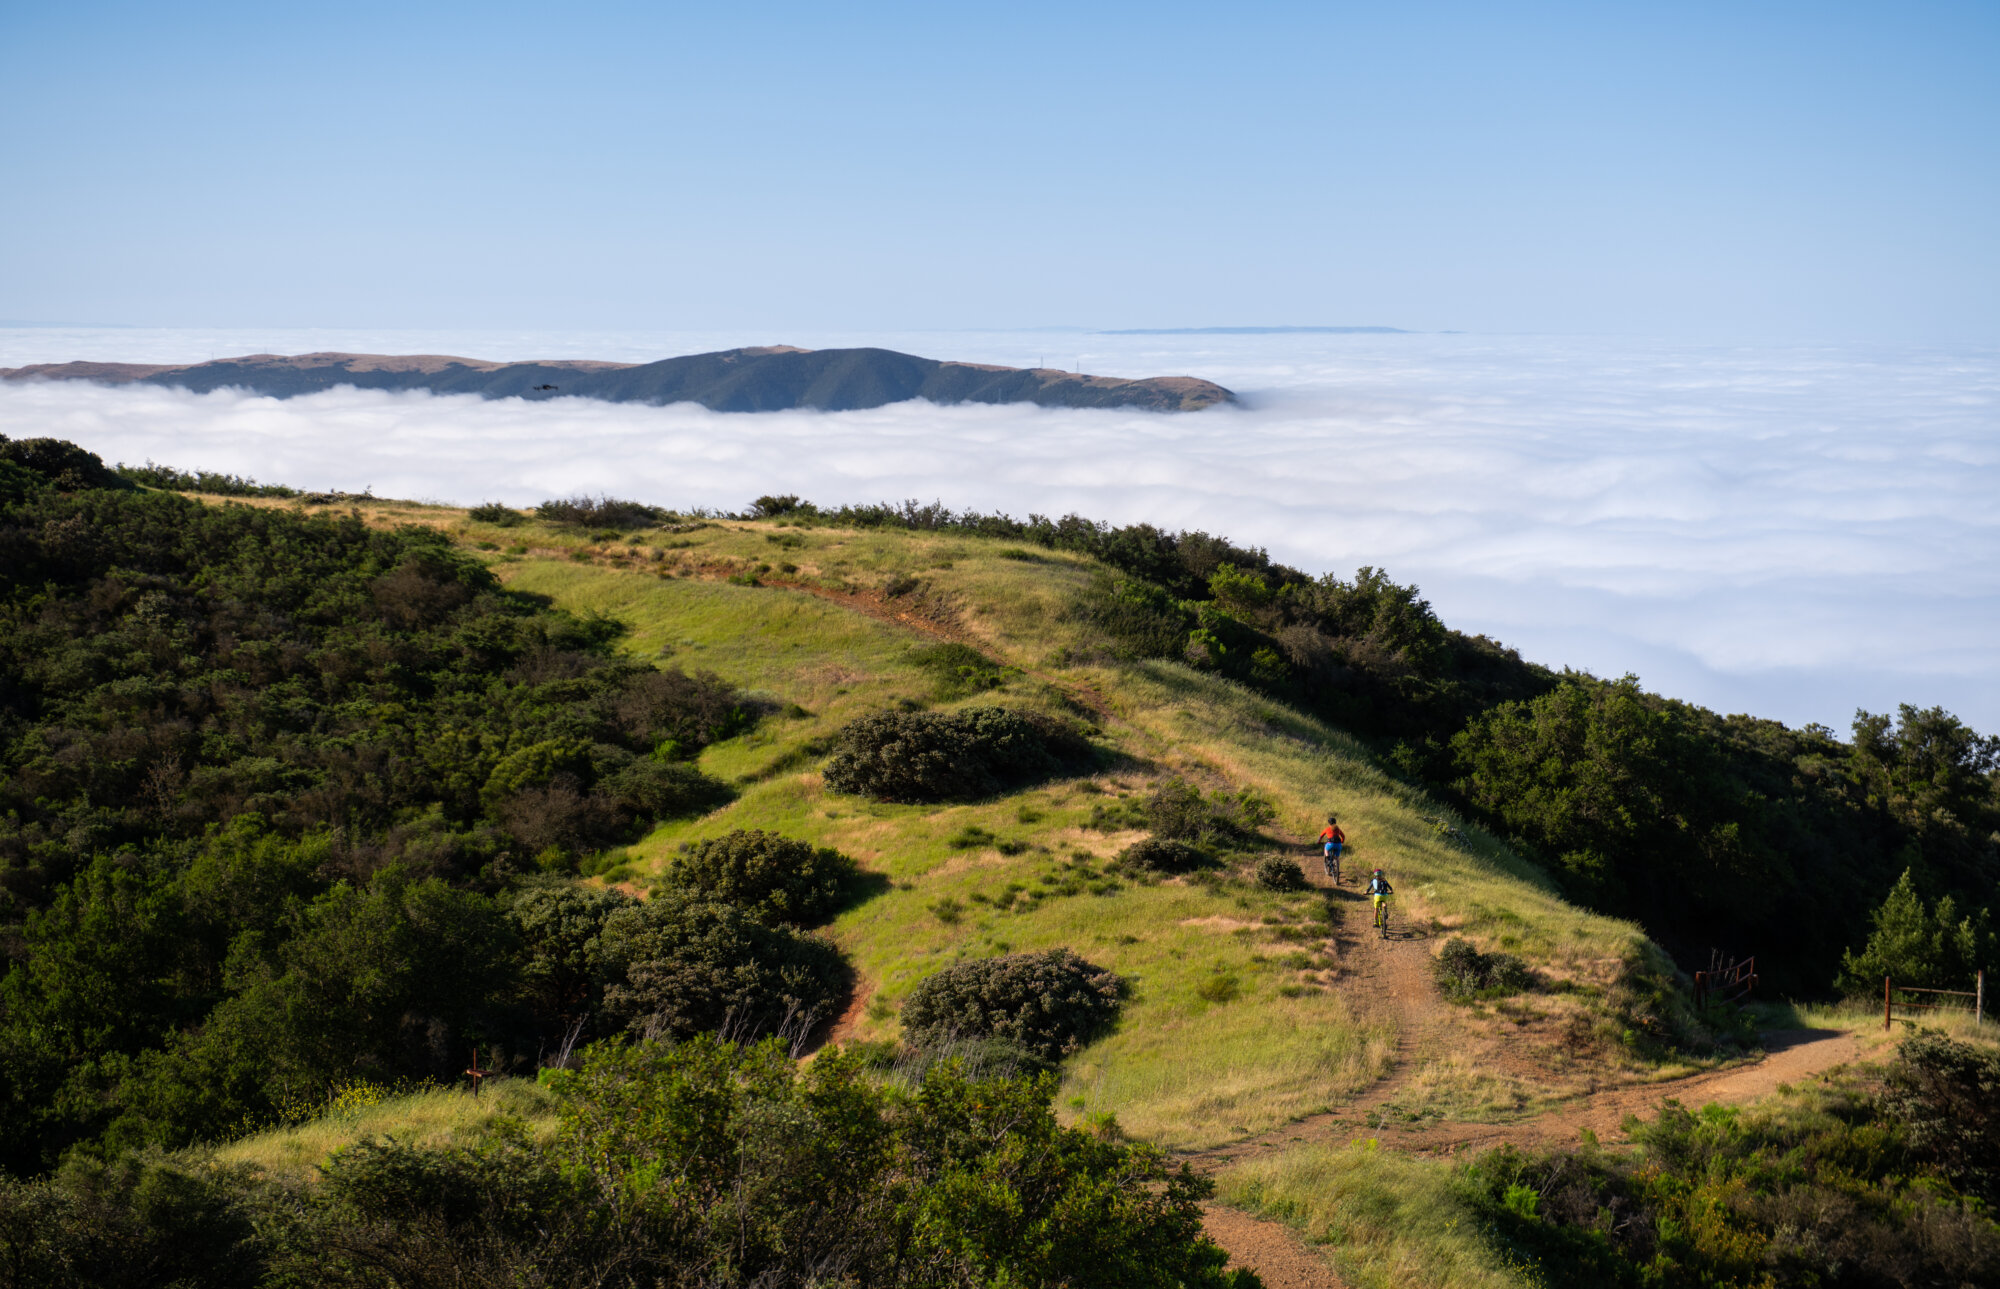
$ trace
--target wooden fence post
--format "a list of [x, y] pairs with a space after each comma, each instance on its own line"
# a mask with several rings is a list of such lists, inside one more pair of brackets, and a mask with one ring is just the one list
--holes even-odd
[[1884, 989], [1884, 1028], [1887, 1032], [1891, 1027], [1891, 978], [1885, 974]]
[[1983, 969], [1976, 973], [1975, 980], [1975, 1030], [1983, 1024], [1983, 980], [1984, 974]]

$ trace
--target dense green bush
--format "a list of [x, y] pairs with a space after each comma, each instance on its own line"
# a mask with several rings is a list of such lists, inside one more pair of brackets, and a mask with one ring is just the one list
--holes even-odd
[[1310, 885], [1298, 861], [1280, 856], [1268, 856], [1258, 862], [1253, 873], [1254, 879], [1260, 887], [1275, 891], [1297, 891], [1307, 889]]
[[611, 914], [634, 903], [631, 898], [616, 889], [592, 887], [568, 880], [551, 879], [530, 883], [515, 891], [507, 905], [507, 915], [523, 950], [518, 980], [537, 1016], [548, 1022], [544, 1033], [559, 1033], [596, 1010], [602, 994], [598, 941]]
[[860, 1060], [836, 1049], [801, 1067], [772, 1044], [741, 1047], [705, 1038], [681, 1044], [607, 1045], [585, 1050], [580, 1069], [557, 1078], [557, 1127], [547, 1139], [503, 1128], [480, 1145], [433, 1149], [394, 1140], [365, 1141], [339, 1151], [312, 1180], [260, 1180], [246, 1172], [148, 1160], [72, 1164], [52, 1180], [0, 1184], [0, 1284], [10, 1289], [333, 1286], [463, 1289], [464, 1285], [596, 1286], [600, 1289], [743, 1289], [822, 1285], [918, 1289], [1094, 1285], [1157, 1289], [1256, 1289], [1253, 1274], [1224, 1271], [1225, 1254], [1202, 1235], [1200, 1205], [1211, 1185], [1150, 1148], [1059, 1125], [1052, 1108], [1055, 1079], [971, 1079], [952, 1061], [929, 1067], [910, 1089], [868, 1077]]
[[1990, 1213], [2000, 1211], [2000, 1053], [1989, 1047], [1954, 1041], [1933, 1031], [1919, 1030], [1900, 1042], [1897, 1061], [1891, 1068], [1883, 1104], [1889, 1117], [1905, 1129], [1910, 1149], [1957, 1189], [1986, 1203]]
[[840, 852], [761, 830], [737, 830], [723, 836], [683, 845], [664, 875], [665, 883], [700, 897], [735, 905], [759, 920], [807, 928], [824, 925], [851, 893], [858, 871], [854, 861]]
[[527, 521], [518, 511], [500, 502], [487, 502], [471, 508], [468, 512], [468, 518], [473, 521], [503, 527], [515, 527], [523, 524]]
[[[2000, 1225], [1960, 1163], [1962, 1137], [1948, 1124], [1957, 1110], [1970, 1109], [1992, 1130], [1995, 1058], [1935, 1037], [1905, 1040], [1891, 1084], [1912, 1089], [1916, 1107], [1879, 1097], [1856, 1079], [1811, 1085], [1747, 1110], [1710, 1105], [1695, 1112], [1668, 1100], [1654, 1121], [1635, 1126], [1633, 1153], [1586, 1148], [1538, 1154], [1507, 1148], [1488, 1154], [1460, 1175], [1489, 1238], [1508, 1262], [1535, 1267], [1537, 1282], [1555, 1289], [1595, 1289], [1604, 1286], [1765, 1289], [1769, 1286], [1991, 1284], [2000, 1276]], [[1991, 1136], [1974, 1146], [1990, 1186]]]
[[954, 712], [882, 712], [860, 718], [843, 729], [823, 775], [829, 788], [901, 803], [975, 800], [1085, 767], [1093, 754], [1088, 742], [1070, 726], [1047, 716], [997, 707], [976, 707]]
[[960, 962], [922, 980], [904, 1002], [901, 1014], [904, 1035], [913, 1045], [933, 1045], [962, 1039], [999, 1038], [1013, 1042], [1044, 1059], [1055, 1060], [1082, 1047], [1117, 1019], [1126, 985], [1116, 974], [1088, 963], [1065, 949]]
[[1150, 836], [1135, 842], [1120, 852], [1117, 858], [1119, 865], [1161, 873], [1182, 873], [1192, 871], [1207, 862], [1207, 855], [1193, 844], [1172, 837]]
[[1275, 818], [1275, 809], [1267, 798], [1252, 790], [1202, 792], [1196, 785], [1177, 777], [1160, 783], [1139, 806], [1146, 824], [1156, 836], [1194, 842], [1216, 839], [1246, 840]]
[[1517, 993], [1532, 986], [1532, 976], [1526, 964], [1518, 956], [1504, 953], [1484, 954], [1464, 937], [1454, 937], [1446, 942], [1433, 962], [1434, 975], [1441, 992], [1448, 998], [1461, 1001], [1482, 997], [1497, 997]]
[[245, 1289], [265, 1283], [264, 1246], [256, 1234], [257, 1193], [248, 1175], [150, 1155], [129, 1155], [105, 1163], [83, 1155], [71, 1158], [52, 1178], [32, 1184], [0, 1177], [0, 1285], [6, 1289], [195, 1289]]
[[120, 464], [114, 468], [120, 477], [145, 487], [178, 492], [194, 492], [211, 495], [291, 498], [301, 495], [296, 489], [282, 485], [266, 485], [242, 476], [206, 471], [188, 472], [149, 461], [138, 467]]
[[670, 518], [670, 513], [660, 508], [633, 501], [614, 499], [607, 496], [596, 497], [578, 496], [570, 498], [545, 501], [536, 507], [536, 516], [545, 522], [579, 528], [624, 530], [654, 527]]
[[134, 485], [117, 472], [105, 466], [100, 457], [67, 441], [52, 438], [12, 439], [0, 434], [0, 462], [10, 463], [39, 482], [63, 491], [87, 489], [129, 489]]
[[538, 868], [564, 870], [595, 850], [624, 843], [659, 818], [709, 809], [729, 792], [688, 763], [692, 752], [748, 723], [749, 709], [716, 678], [661, 671], [618, 655], [615, 623], [573, 617], [509, 593], [439, 533], [237, 505], [206, 506], [102, 476], [94, 457], [66, 445], [8, 443], [0, 467], [0, 1022], [0, 1169], [34, 1173], [77, 1145], [182, 1144], [239, 1130], [356, 1073], [387, 1082], [455, 1076], [476, 1043], [506, 1066], [554, 1049], [598, 1007], [598, 978], [580, 984], [577, 944], [535, 943], [529, 925], [493, 898]]
[[828, 1019], [849, 986], [851, 972], [832, 944], [783, 926], [766, 925], [744, 909], [669, 887], [648, 901], [619, 908], [607, 916], [595, 950], [607, 1012], [634, 1033], [680, 1038], [725, 1029], [735, 1036], [752, 1036], [782, 1029], [793, 1038], [805, 1035], [817, 1020]]

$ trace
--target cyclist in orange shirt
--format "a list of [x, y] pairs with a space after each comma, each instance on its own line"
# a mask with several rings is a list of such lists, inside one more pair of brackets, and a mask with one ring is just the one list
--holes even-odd
[[1338, 825], [1336, 816], [1328, 815], [1327, 826], [1322, 830], [1319, 839], [1322, 846], [1326, 873], [1337, 885], [1339, 881], [1340, 861], [1345, 841], [1345, 835]]

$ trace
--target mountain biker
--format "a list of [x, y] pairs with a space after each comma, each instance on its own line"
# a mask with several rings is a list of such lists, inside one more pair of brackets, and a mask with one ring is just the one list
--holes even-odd
[[1339, 828], [1335, 815], [1328, 815], [1327, 825], [1319, 835], [1327, 873], [1337, 878], [1340, 860], [1345, 840], [1344, 832]]
[[1393, 894], [1393, 889], [1387, 880], [1382, 869], [1376, 868], [1368, 885], [1364, 891], [1370, 897], [1376, 909], [1377, 922], [1381, 918], [1385, 901]]

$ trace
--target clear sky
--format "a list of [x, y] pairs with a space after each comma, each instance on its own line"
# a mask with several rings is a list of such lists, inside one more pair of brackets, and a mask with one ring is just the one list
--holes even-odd
[[921, 328], [1319, 323], [1447, 329], [1995, 343], [2000, 331], [2000, 3], [1959, 4], [858, 4], [36, 4], [0, 0], [0, 321], [168, 326], [622, 327]]

